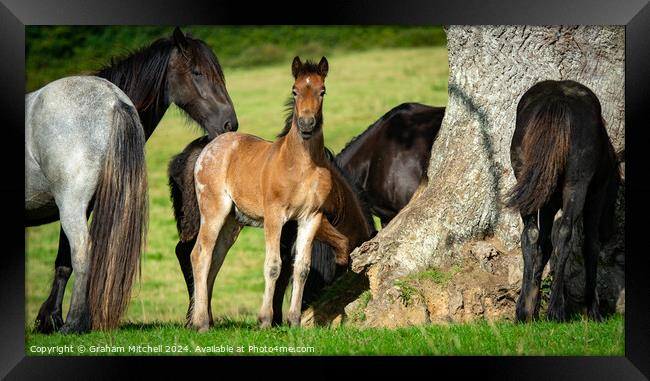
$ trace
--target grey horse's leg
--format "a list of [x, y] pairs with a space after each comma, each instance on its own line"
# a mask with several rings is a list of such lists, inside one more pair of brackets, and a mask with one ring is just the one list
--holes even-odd
[[[43, 333], [50, 333], [58, 331], [64, 323], [62, 318], [63, 306], [62, 306], [67, 283], [72, 273], [71, 251], [69, 242], [63, 228], [60, 228], [59, 243], [55, 265], [55, 270], [54, 277], [50, 294], [48, 298], [42, 305], [36, 319], [36, 331]], [[90, 217], [91, 208], [87, 208], [86, 219]]]
[[90, 261], [88, 254], [89, 233], [86, 218], [86, 211], [89, 200], [84, 201], [74, 197], [64, 197], [59, 206], [61, 225], [69, 241], [71, 250], [71, 260], [72, 268], [76, 274], [70, 308], [65, 323], [60, 331], [65, 334], [86, 332], [90, 330], [90, 319], [87, 301], [87, 287]]

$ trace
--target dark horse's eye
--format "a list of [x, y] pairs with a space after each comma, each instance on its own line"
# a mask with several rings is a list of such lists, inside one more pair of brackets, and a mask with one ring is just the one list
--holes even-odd
[[192, 75], [197, 76], [201, 76], [202, 74], [202, 73], [196, 70], [192, 70]]

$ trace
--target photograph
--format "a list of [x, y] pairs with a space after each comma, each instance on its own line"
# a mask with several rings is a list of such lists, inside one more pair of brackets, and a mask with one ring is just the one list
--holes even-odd
[[181, 25], [158, 26], [26, 25], [24, 89], [25, 279], [24, 352], [27, 357], [108, 356], [625, 356], [625, 233], [626, 26], [618, 25]]

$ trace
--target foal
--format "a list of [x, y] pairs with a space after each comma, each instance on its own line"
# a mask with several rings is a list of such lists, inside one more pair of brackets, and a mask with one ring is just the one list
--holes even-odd
[[298, 228], [293, 276], [294, 280], [288, 322], [295, 327], [300, 324], [301, 303], [304, 285], [310, 269], [312, 240], [316, 236], [335, 248], [337, 262], [343, 264], [347, 261], [348, 240], [323, 217], [325, 203], [331, 195], [333, 181], [324, 149], [322, 106], [325, 93], [324, 80], [328, 71], [328, 62], [324, 56], [317, 65], [308, 61], [304, 64], [296, 56], [292, 64], [294, 105], [292, 122], [274, 143], [251, 135], [236, 133], [226, 133], [219, 136], [206, 146], [197, 160], [195, 171], [196, 192], [201, 218], [197, 241], [191, 253], [191, 260], [194, 283], [193, 306], [188, 324], [201, 332], [207, 330], [210, 322], [208, 306], [214, 280], [228, 250], [234, 242], [242, 225], [264, 226], [266, 250], [264, 267], [265, 287], [259, 319], [262, 328], [272, 324], [274, 288], [281, 270], [280, 239], [283, 225], [290, 220], [297, 221]]
[[[600, 318], [596, 288], [597, 264], [601, 243], [612, 231], [615, 201], [620, 180], [617, 160], [602, 119], [600, 104], [595, 94], [582, 84], [572, 81], [543, 81], [530, 88], [522, 97], [517, 108], [516, 126], [510, 150], [512, 164], [517, 181], [508, 204], [520, 211], [524, 225], [521, 240], [524, 263], [524, 270], [521, 291], [516, 310], [517, 321], [529, 321], [538, 314], [542, 272], [553, 251], [558, 255], [553, 277], [551, 295], [547, 316], [552, 320], [566, 319], [563, 282], [565, 265], [571, 251], [583, 252], [583, 226], [584, 230], [585, 301], [588, 317], [595, 319]], [[562, 216], [554, 224], [554, 215], [562, 208]]]

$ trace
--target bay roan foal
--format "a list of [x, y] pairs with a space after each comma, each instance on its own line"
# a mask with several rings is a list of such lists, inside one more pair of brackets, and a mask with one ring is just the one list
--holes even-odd
[[272, 304], [275, 286], [281, 269], [280, 240], [282, 227], [288, 220], [296, 220], [298, 227], [293, 275], [293, 287], [288, 318], [290, 324], [296, 326], [300, 324], [301, 303], [304, 285], [310, 269], [312, 240], [316, 237], [334, 247], [338, 263], [347, 262], [348, 239], [337, 231], [323, 215], [325, 202], [332, 197], [333, 177], [324, 149], [322, 106], [325, 93], [324, 80], [328, 71], [328, 62], [324, 56], [317, 65], [308, 61], [303, 64], [297, 56], [292, 62], [294, 108], [291, 123], [273, 143], [254, 136], [240, 133], [225, 133], [216, 138], [202, 150], [195, 166], [195, 185], [201, 220], [197, 241], [191, 254], [192, 269], [194, 282], [193, 305], [188, 324], [201, 332], [207, 330], [210, 323], [209, 302], [215, 278], [228, 250], [234, 242], [242, 225], [264, 226], [266, 250], [264, 266], [265, 287], [259, 321], [263, 328], [271, 325], [273, 314]]

